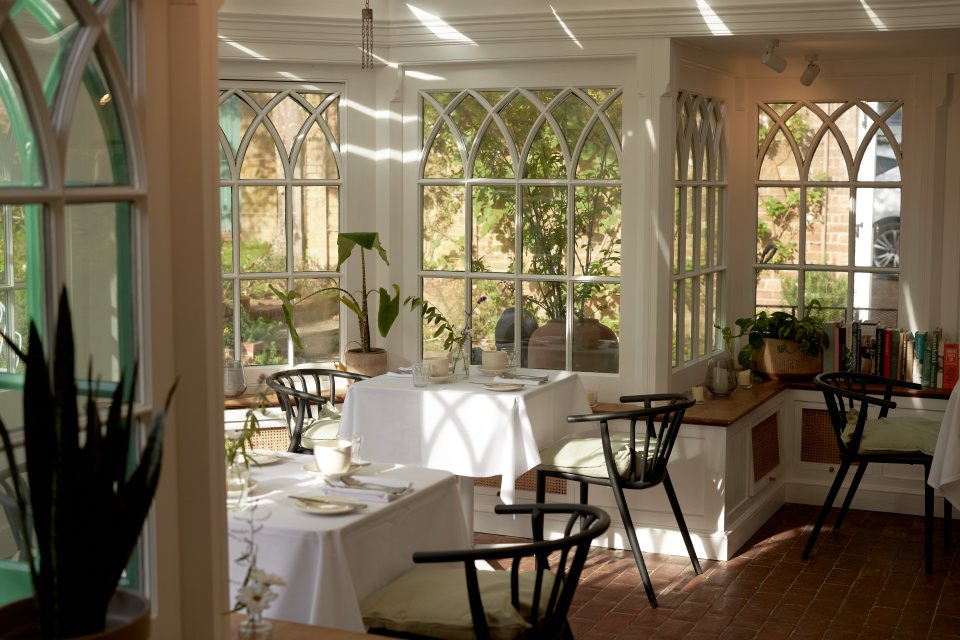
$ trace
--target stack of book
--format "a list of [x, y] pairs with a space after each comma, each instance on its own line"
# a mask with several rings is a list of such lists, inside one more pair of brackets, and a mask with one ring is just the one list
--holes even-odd
[[833, 323], [833, 338], [830, 350], [825, 356], [825, 368], [832, 365], [833, 370], [866, 373], [918, 383], [927, 388], [953, 389], [960, 376], [960, 344], [944, 340], [942, 329], [912, 332], [907, 330], [881, 327], [876, 322], [857, 321], [852, 323], [837, 322]]

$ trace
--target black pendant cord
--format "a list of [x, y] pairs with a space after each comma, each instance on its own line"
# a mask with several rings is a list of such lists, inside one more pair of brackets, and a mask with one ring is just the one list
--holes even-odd
[[373, 12], [369, 5], [369, 0], [366, 0], [365, 8], [362, 11], [362, 37], [361, 56], [362, 68], [373, 68], [372, 54], [373, 42]]

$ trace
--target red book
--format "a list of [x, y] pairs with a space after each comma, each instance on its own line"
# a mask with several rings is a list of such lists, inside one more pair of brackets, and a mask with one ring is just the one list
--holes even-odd
[[882, 364], [883, 370], [882, 376], [889, 378], [891, 377], [891, 362], [892, 340], [892, 330], [886, 328], [883, 332], [883, 347], [882, 351], [884, 355]]
[[944, 362], [943, 367], [943, 387], [946, 389], [952, 389], [957, 383], [960, 376], [960, 344], [956, 343], [948, 342], [943, 345], [944, 354], [943, 358]]

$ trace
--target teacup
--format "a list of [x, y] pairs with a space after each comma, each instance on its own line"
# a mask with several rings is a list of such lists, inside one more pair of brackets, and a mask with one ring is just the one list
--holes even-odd
[[482, 368], [492, 371], [497, 371], [505, 369], [507, 366], [507, 353], [503, 351], [485, 350], [482, 353]]
[[346, 473], [350, 469], [352, 441], [344, 439], [329, 440], [314, 441], [314, 455], [318, 472], [329, 475]]
[[444, 377], [448, 376], [450, 372], [449, 364], [449, 359], [445, 357], [440, 358], [433, 358], [425, 359], [424, 362], [429, 364], [431, 377]]

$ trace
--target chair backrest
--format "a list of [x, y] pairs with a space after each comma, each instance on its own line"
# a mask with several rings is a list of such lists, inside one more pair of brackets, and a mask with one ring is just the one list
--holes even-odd
[[[533, 542], [503, 547], [478, 548], [455, 552], [419, 552], [414, 554], [414, 562], [462, 562], [464, 566], [475, 634], [478, 640], [490, 639], [490, 632], [484, 612], [478, 583], [476, 561], [510, 560], [511, 583], [511, 603], [516, 611], [524, 611], [527, 607], [521, 607], [520, 564], [524, 559], [533, 558], [535, 567], [532, 573], [533, 592], [525, 597], [529, 599], [529, 610], [524, 618], [532, 627], [523, 637], [548, 638], [567, 638], [567, 617], [592, 540], [604, 533], [610, 525], [609, 515], [598, 507], [587, 505], [552, 503], [548, 504], [530, 504], [496, 505], [495, 512], [499, 514], [530, 514]], [[544, 541], [544, 517], [567, 515], [563, 537]], [[544, 580], [548, 572], [554, 576], [552, 580]]]
[[680, 394], [645, 394], [624, 396], [620, 400], [624, 403], [642, 403], [643, 407], [622, 411], [568, 417], [568, 422], [600, 421], [605, 458], [608, 462], [608, 470], [616, 466], [612, 461], [615, 455], [611, 445], [609, 423], [619, 421], [629, 421], [629, 438], [627, 442], [630, 450], [627, 473], [621, 476], [623, 487], [644, 488], [661, 483], [666, 475], [668, 463], [686, 410], [695, 404], [693, 398]]
[[300, 368], [276, 372], [266, 378], [266, 384], [275, 391], [280, 405], [285, 414], [290, 439], [289, 452], [305, 452], [301, 442], [304, 426], [311, 419], [320, 417], [322, 406], [328, 403], [336, 407], [338, 396], [338, 381], [340, 390], [345, 390], [350, 382], [366, 379], [365, 375], [333, 369], [313, 368]]
[[[13, 484], [13, 475], [10, 468], [6, 467], [0, 470], [0, 509], [3, 513], [15, 544], [19, 553], [19, 559], [25, 559], [27, 555], [26, 544], [20, 528], [19, 509]], [[26, 465], [22, 462], [20, 466], [19, 483], [23, 498], [29, 506], [30, 497], [26, 473]], [[32, 530], [32, 522], [27, 524]], [[28, 520], [29, 518], [29, 507], [28, 508]]]
[[[919, 389], [920, 385], [904, 381], [869, 374], [849, 372], [828, 372], [816, 375], [813, 381], [823, 394], [833, 430], [841, 455], [853, 454], [857, 452], [867, 420], [870, 416], [871, 408], [880, 408], [875, 417], [882, 418], [887, 417], [889, 410], [897, 406], [891, 399], [894, 388]], [[853, 435], [846, 435], [849, 429], [853, 430]]]

